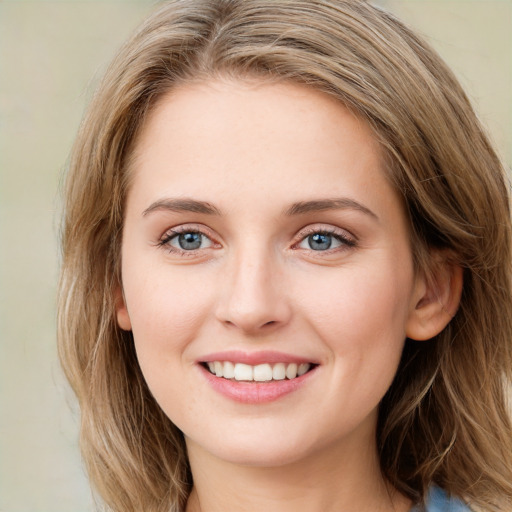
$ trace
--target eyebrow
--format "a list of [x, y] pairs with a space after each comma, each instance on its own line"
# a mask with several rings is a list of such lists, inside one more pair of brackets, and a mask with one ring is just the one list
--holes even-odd
[[[351, 209], [359, 211], [378, 220], [378, 216], [370, 209], [355, 200], [348, 198], [336, 198], [332, 199], [323, 199], [306, 201], [302, 201], [294, 203], [283, 212], [287, 216], [302, 215], [307, 213], [331, 210], [346, 209]], [[220, 216], [222, 214], [220, 210], [210, 203], [189, 198], [164, 198], [153, 202], [148, 208], [143, 211], [142, 215], [145, 216], [155, 211], [189, 212]]]
[[316, 212], [329, 210], [350, 209], [359, 211], [377, 220], [379, 220], [378, 216], [371, 210], [362, 204], [350, 198], [334, 198], [332, 199], [324, 199], [298, 202], [293, 204], [285, 211], [285, 215], [289, 216], [306, 214], [312, 212]]
[[209, 203], [204, 201], [200, 201], [188, 198], [165, 198], [153, 202], [148, 208], [143, 211], [142, 215], [145, 216], [155, 211], [191, 212], [212, 215], [221, 215], [221, 212], [216, 207]]

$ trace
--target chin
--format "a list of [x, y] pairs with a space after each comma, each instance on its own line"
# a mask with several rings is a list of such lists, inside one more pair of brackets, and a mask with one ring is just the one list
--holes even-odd
[[280, 467], [295, 463], [303, 458], [307, 455], [295, 449], [286, 449], [269, 446], [247, 447], [249, 446], [233, 446], [223, 450], [218, 450], [213, 454], [227, 462], [238, 465], [252, 467], [259, 467], [263, 468]]
[[272, 429], [265, 428], [260, 425], [261, 428], [248, 428], [244, 430], [239, 426], [235, 429], [231, 425], [231, 429], [221, 432], [193, 440], [186, 438], [189, 451], [192, 446], [197, 447], [203, 452], [208, 452], [211, 456], [236, 465], [259, 467], [278, 467], [293, 464], [310, 456], [318, 451], [322, 451], [322, 446], [315, 442], [313, 436], [299, 430], [292, 431], [279, 425]]

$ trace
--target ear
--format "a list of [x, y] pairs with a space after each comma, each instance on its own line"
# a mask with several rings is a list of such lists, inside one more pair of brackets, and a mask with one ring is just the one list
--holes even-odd
[[123, 290], [121, 285], [118, 285], [115, 290], [115, 305], [116, 315], [118, 326], [122, 329], [129, 332], [132, 328], [131, 323], [124, 296]]
[[415, 290], [415, 295], [412, 302], [412, 308], [406, 326], [406, 337], [416, 340], [429, 340], [441, 332], [455, 315], [460, 302], [463, 284], [463, 271], [461, 267], [450, 262], [449, 254], [445, 251], [439, 251], [433, 255], [432, 269], [428, 275], [418, 275]]

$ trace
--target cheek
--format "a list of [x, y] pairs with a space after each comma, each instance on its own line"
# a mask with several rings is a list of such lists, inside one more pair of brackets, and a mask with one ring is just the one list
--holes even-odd
[[188, 417], [187, 411], [194, 407], [194, 397], [190, 392], [190, 382], [183, 378], [185, 370], [190, 366], [191, 362], [187, 351], [204, 326], [206, 317], [210, 308], [210, 298], [199, 290], [205, 291], [205, 284], [190, 278], [190, 276], [180, 277], [180, 273], [171, 273], [169, 267], [156, 267], [143, 269], [139, 266], [139, 271], [128, 275], [124, 283], [126, 299], [132, 325], [135, 349], [140, 367], [148, 386], [159, 405], [179, 427], [183, 417]]
[[401, 270], [385, 262], [378, 264], [376, 259], [374, 266], [343, 268], [328, 281], [318, 280], [314, 295], [303, 297], [302, 306], [310, 326], [327, 347], [333, 362], [332, 387], [334, 399], [341, 385], [346, 391], [344, 408], [356, 410], [377, 404], [390, 385], [398, 367], [405, 339], [405, 329], [408, 312], [412, 271], [403, 266]]
[[211, 298], [207, 293], [199, 293], [199, 290], [206, 292], [208, 288], [202, 277], [192, 272], [172, 272], [167, 265], [157, 265], [149, 266], [137, 265], [123, 273], [123, 286], [137, 352], [141, 366], [151, 362], [163, 367], [175, 361], [196, 336], [210, 308]]
[[340, 412], [352, 411], [354, 419], [360, 418], [376, 407], [391, 384], [399, 364], [405, 338], [405, 327], [408, 309], [408, 292], [410, 283], [397, 273], [372, 271], [366, 267], [365, 272], [348, 269], [326, 285], [316, 286], [314, 295], [303, 298], [302, 307], [310, 327], [328, 349], [332, 363], [331, 385], [326, 388], [326, 400], [339, 405], [332, 412], [332, 421], [336, 424]]
[[398, 273], [389, 271], [373, 271], [367, 267], [362, 272], [355, 269], [342, 269], [328, 280], [320, 280], [315, 283], [314, 294], [302, 294], [301, 306], [305, 314], [318, 329], [326, 333], [332, 333], [326, 337], [339, 341], [341, 347], [350, 341], [345, 335], [349, 333], [363, 339], [364, 344], [370, 344], [384, 338], [405, 337], [405, 327], [409, 306], [409, 281]]

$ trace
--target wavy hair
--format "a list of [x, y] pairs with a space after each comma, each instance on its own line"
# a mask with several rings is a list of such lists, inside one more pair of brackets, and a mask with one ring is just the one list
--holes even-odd
[[115, 319], [115, 290], [120, 284], [120, 253], [124, 203], [130, 181], [130, 156], [144, 119], [162, 97], [179, 84], [222, 76], [296, 82], [312, 87], [338, 99], [368, 123], [383, 148], [390, 177], [403, 198], [410, 220], [414, 262], [419, 272], [430, 270], [432, 250], [442, 248], [464, 271], [464, 286], [459, 310], [444, 331], [428, 342], [407, 341], [396, 377], [380, 406], [377, 437], [383, 475], [414, 503], [422, 503], [429, 485], [435, 483], [475, 507], [489, 511], [504, 512], [512, 510], [512, 427], [507, 402], [512, 373], [511, 227], [506, 174], [459, 83], [435, 51], [395, 17], [363, 0], [173, 0], [164, 3], [124, 45], [107, 72], [82, 123], [72, 154], [65, 192], [58, 326], [59, 351], [63, 367], [81, 406], [81, 448], [92, 483], [109, 510], [123, 512], [183, 511], [192, 483], [183, 436], [162, 411], [147, 388], [137, 362], [131, 333], [120, 330]]

